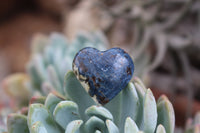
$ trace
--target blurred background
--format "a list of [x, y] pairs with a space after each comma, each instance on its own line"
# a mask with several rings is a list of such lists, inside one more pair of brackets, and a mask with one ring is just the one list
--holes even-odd
[[135, 75], [143, 79], [148, 87], [152, 89], [156, 98], [162, 94], [166, 94], [172, 102], [175, 109], [176, 117], [176, 123], [177, 127], [184, 126], [186, 119], [193, 116], [200, 108], [200, 0], [109, 0], [23, 0], [7, 0], [0, 3], [0, 81], [8, 75], [17, 72], [26, 72], [25, 66], [30, 57], [31, 41], [35, 34], [40, 33], [48, 35], [52, 32], [61, 32], [69, 39], [73, 39], [79, 30], [90, 31], [98, 30], [103, 32], [107, 38], [111, 47], [122, 47], [132, 56], [136, 66], [136, 70]]

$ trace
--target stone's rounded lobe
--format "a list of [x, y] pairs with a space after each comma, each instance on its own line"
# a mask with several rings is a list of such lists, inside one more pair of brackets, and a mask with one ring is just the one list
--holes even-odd
[[106, 51], [100, 51], [94, 48], [88, 47], [86, 47], [78, 52], [75, 57], [73, 63], [73, 70], [77, 77], [80, 81], [88, 93], [93, 97], [101, 104], [105, 104], [107, 103], [117, 95], [122, 89], [126, 87], [128, 83], [131, 79], [134, 71], [134, 65], [132, 60], [130, 56], [123, 49], [119, 48], [113, 48]]

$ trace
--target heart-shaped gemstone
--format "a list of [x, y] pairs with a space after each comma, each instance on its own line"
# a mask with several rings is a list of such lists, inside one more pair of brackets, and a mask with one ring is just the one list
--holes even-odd
[[117, 48], [113, 48], [106, 51], [100, 51], [94, 48], [88, 47], [79, 51], [76, 55], [73, 62], [73, 70], [79, 80], [91, 97], [95, 98], [100, 104], [105, 104], [115, 97], [122, 89], [126, 87], [128, 83], [131, 79], [134, 71], [134, 65], [132, 60], [130, 56], [123, 49]]

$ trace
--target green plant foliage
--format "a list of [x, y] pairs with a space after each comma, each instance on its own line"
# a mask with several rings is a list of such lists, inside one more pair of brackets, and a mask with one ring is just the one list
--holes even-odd
[[81, 33], [72, 41], [67, 40], [64, 36], [56, 33], [53, 34], [48, 37], [41, 35], [36, 36], [33, 40], [32, 55], [27, 67], [28, 73], [30, 77], [29, 86], [29, 90], [34, 90], [36, 95], [31, 99], [28, 111], [10, 115], [7, 120], [7, 132], [10, 133], [174, 133], [174, 111], [172, 106], [168, 99], [164, 96], [161, 96], [157, 103], [150, 89], [147, 89], [139, 79], [135, 77], [117, 96], [104, 106], [97, 104], [89, 95], [71, 70], [73, 59], [78, 50], [84, 47], [91, 46], [101, 50], [106, 50], [107, 42], [101, 34], [96, 32], [97, 33]]
[[24, 133], [29, 133], [29, 131], [27, 123], [27, 117], [23, 115], [19, 114], [10, 114], [8, 117], [7, 122], [8, 120], [7, 124], [8, 130], [9, 133], [21, 133], [19, 132]]
[[63, 86], [64, 78], [66, 72], [72, 69], [72, 62], [75, 55], [79, 50], [85, 47], [94, 47], [101, 50], [106, 50], [107, 46], [108, 46], [107, 41], [104, 37], [102, 33], [98, 32], [92, 33], [87, 33], [83, 32], [78, 34], [75, 39], [71, 41], [67, 39], [64, 35], [56, 33], [52, 33], [49, 37], [47, 37], [43, 35], [36, 35], [32, 42], [32, 56], [27, 66], [27, 68], [30, 78], [31, 78], [30, 87], [36, 90], [38, 90], [43, 94], [47, 95], [50, 91], [56, 89], [60, 94], [64, 94]]
[[[165, 96], [161, 96], [157, 103], [150, 89], [146, 89], [140, 80], [134, 77], [134, 81], [129, 83], [126, 88], [121, 91], [116, 97], [107, 104], [105, 106], [97, 105], [87, 93], [76, 78], [75, 74], [70, 70], [65, 77], [64, 93], [64, 98], [56, 93], [50, 93], [47, 97], [44, 104], [38, 103], [34, 103], [30, 105], [28, 113], [27, 122], [24, 126], [28, 127], [30, 133], [36, 133], [101, 133], [166, 133], [174, 133], [174, 113], [172, 105], [169, 101]], [[10, 123], [8, 127], [8, 131], [15, 131], [16, 133], [26, 133], [21, 131], [19, 132], [17, 130], [19, 126], [19, 122], [8, 119], [8, 123]]]

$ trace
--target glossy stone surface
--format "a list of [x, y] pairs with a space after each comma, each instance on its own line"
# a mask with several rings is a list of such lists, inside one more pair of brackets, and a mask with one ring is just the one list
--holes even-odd
[[84, 87], [91, 97], [95, 98], [100, 104], [105, 104], [107, 103], [117, 95], [122, 89], [126, 87], [128, 83], [131, 79], [134, 71], [134, 65], [132, 60], [130, 56], [123, 49], [117, 48], [113, 48], [106, 51], [100, 51], [94, 48], [88, 47], [79, 51], [76, 55], [73, 62], [73, 70], [77, 77], [81, 82], [81, 83]]

